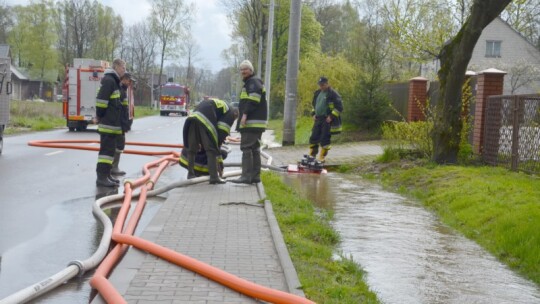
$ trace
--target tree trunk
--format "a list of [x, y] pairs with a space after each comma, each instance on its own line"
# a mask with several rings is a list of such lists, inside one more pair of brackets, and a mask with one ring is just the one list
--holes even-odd
[[475, 0], [472, 5], [471, 14], [466, 21], [459, 32], [450, 42], [443, 46], [439, 56], [441, 63], [441, 67], [438, 73], [440, 82], [439, 101], [435, 111], [436, 115], [434, 120], [433, 141], [434, 150], [433, 157], [434, 161], [440, 164], [451, 163], [456, 163], [459, 149], [460, 138], [460, 134], [462, 126], [461, 115], [461, 93], [467, 67], [471, 57], [474, 48], [484, 28], [501, 13], [511, 0]]

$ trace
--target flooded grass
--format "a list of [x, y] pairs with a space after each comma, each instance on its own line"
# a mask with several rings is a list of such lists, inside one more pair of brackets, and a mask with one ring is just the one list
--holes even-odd
[[444, 222], [462, 233], [467, 237], [475, 241], [512, 268], [540, 286], [540, 205], [538, 201], [540, 194], [540, 181], [537, 177], [493, 167], [428, 166], [423, 166], [405, 169], [393, 168], [382, 173], [383, 182], [423, 201], [425, 205], [434, 209]]
[[263, 172], [263, 181], [266, 194], [272, 204], [290, 254], [299, 276], [304, 292], [309, 299], [318, 303], [379, 303], [375, 294], [369, 290], [364, 280], [364, 273], [356, 263], [349, 258], [333, 259], [339, 240], [339, 236], [329, 223], [331, 214], [316, 210], [313, 206], [312, 202], [304, 198], [292, 188], [284, 184], [280, 175], [269, 172]]

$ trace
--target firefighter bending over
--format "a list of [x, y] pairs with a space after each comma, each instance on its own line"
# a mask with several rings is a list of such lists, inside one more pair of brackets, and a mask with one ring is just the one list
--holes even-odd
[[115, 59], [111, 68], [106, 69], [103, 77], [101, 81], [101, 85], [96, 98], [96, 115], [99, 120], [98, 131], [100, 135], [100, 147], [96, 169], [97, 175], [96, 186], [113, 187], [120, 185], [111, 177], [111, 171], [117, 144], [118, 137], [123, 134], [122, 127], [122, 114], [123, 110], [121, 96], [120, 78], [124, 75], [126, 69], [126, 65], [124, 61], [120, 59]]
[[319, 149], [319, 144], [321, 147], [321, 151], [318, 160], [324, 162], [327, 155], [331, 147], [331, 135], [341, 133], [342, 129], [341, 120], [340, 116], [343, 110], [343, 107], [341, 97], [338, 92], [331, 88], [326, 77], [320, 77], [318, 82], [319, 90], [315, 91], [312, 103], [313, 107], [312, 114], [314, 121], [314, 123], [309, 141], [310, 145], [309, 155], [316, 157]]
[[204, 149], [207, 159], [208, 173], [210, 177], [209, 184], [222, 184], [227, 182], [218, 175], [218, 155], [221, 159], [220, 148], [230, 132], [231, 127], [238, 116], [238, 112], [230, 107], [225, 101], [215, 98], [211, 98], [201, 102], [195, 109], [193, 113], [186, 119], [183, 131], [183, 137], [184, 147], [187, 151], [188, 172], [187, 179], [196, 178], [195, 168], [196, 154]]
[[[199, 150], [196, 154], [195, 158], [194, 171], [195, 177], [205, 176], [209, 175], [207, 155], [205, 150]], [[218, 169], [218, 174], [221, 178], [223, 175], [224, 165], [223, 161], [227, 158], [230, 148], [225, 145], [220, 146], [220, 155], [218, 155], [218, 159], [217, 163]], [[188, 149], [182, 149], [181, 155], [179, 159], [179, 164], [186, 169], [189, 169], [188, 162]]]

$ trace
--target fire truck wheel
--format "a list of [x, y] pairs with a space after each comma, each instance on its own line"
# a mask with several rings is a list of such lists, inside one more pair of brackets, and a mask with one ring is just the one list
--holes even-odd
[[74, 127], [70, 127], [68, 128], [70, 132], [74, 132], [75, 130], [75, 128]]

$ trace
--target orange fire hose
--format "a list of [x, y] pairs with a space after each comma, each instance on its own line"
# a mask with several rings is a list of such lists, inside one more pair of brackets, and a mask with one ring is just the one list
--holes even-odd
[[[170, 155], [144, 165], [143, 176], [134, 181], [126, 181], [124, 185], [125, 194], [123, 203], [113, 229], [112, 239], [118, 243], [109, 253], [97, 269], [90, 282], [91, 286], [97, 290], [107, 303], [121, 304], [127, 302], [109, 281], [107, 277], [114, 267], [131, 245], [177, 265], [192, 271], [248, 296], [272, 303], [285, 304], [297, 303], [302, 304], [312, 304], [315, 303], [305, 298], [250, 282], [215, 267], [138, 237], [132, 236], [135, 230], [146, 204], [147, 191], [152, 189], [160, 175], [170, 162], [177, 163], [179, 155], [178, 151], [157, 152], [130, 150], [124, 150], [124, 153], [146, 155]], [[91, 140], [62, 140], [50, 141], [32, 141], [27, 144], [31, 146], [99, 151], [99, 147], [77, 146], [71, 144], [80, 144], [99, 143], [99, 141]], [[135, 209], [129, 220], [127, 226], [123, 229], [131, 204], [133, 188], [141, 187], [139, 198]], [[136, 142], [126, 142], [126, 145], [178, 148], [182, 148], [182, 145], [157, 144]], [[150, 169], [158, 166], [157, 170], [151, 176]]]
[[[73, 149], [95, 151], [99, 151], [99, 147], [95, 146], [88, 146], [72, 145], [75, 144], [98, 144], [101, 142], [98, 140], [37, 140], [28, 142], [28, 145], [37, 147], [58, 148]], [[175, 151], [148, 151], [130, 150], [128, 149], [123, 152], [129, 154], [147, 155], [151, 156], [160, 155], [168, 155], [173, 154], [177, 155], [179, 153]], [[139, 146], [162, 147], [183, 149], [183, 145], [179, 144], [176, 145], [172, 144], [161, 144], [138, 142], [125, 142], [126, 146], [130, 145]]]

